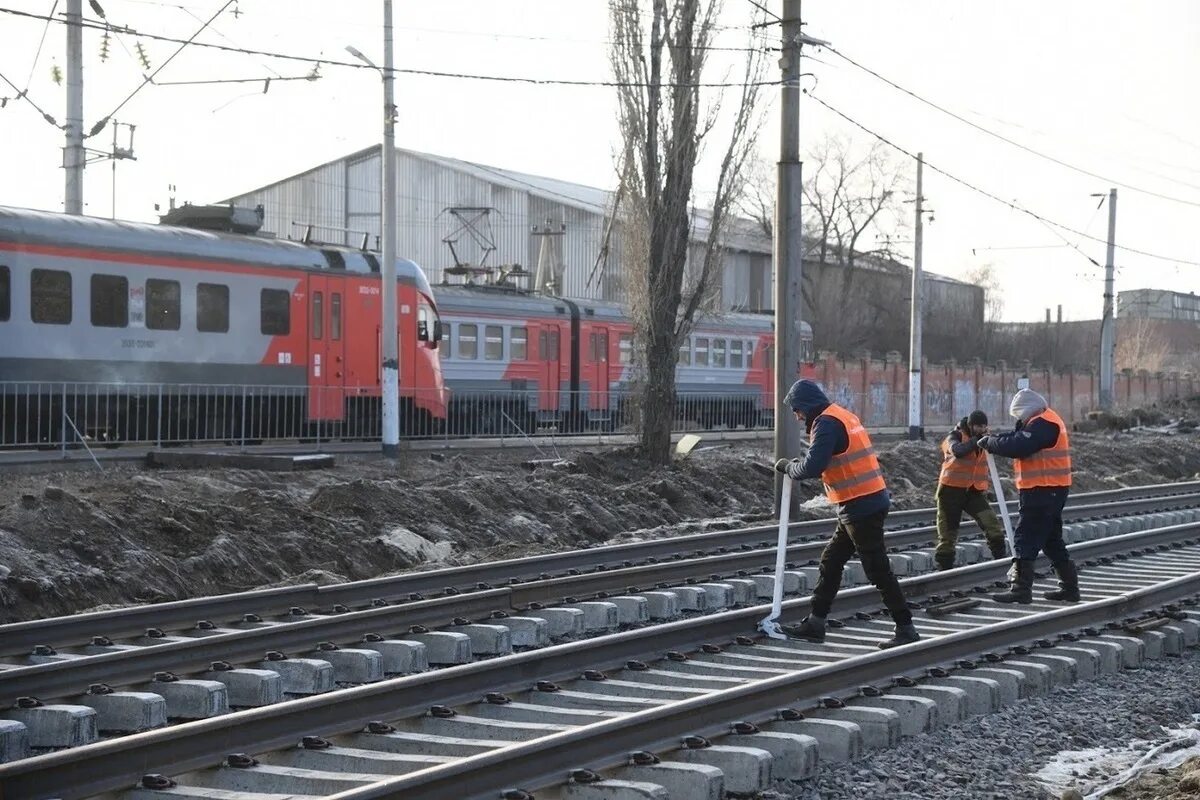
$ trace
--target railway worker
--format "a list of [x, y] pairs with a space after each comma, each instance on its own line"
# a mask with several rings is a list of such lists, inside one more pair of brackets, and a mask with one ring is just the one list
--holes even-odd
[[986, 498], [989, 478], [988, 467], [984, 452], [978, 446], [978, 439], [988, 433], [988, 418], [982, 410], [976, 410], [961, 420], [958, 426], [948, 434], [942, 442], [943, 462], [935, 495], [937, 539], [935, 561], [939, 571], [954, 568], [959, 527], [964, 512], [973, 518], [983, 532], [993, 559], [1005, 558], [1006, 546], [1002, 525]]
[[915, 642], [919, 637], [900, 585], [891, 568], [884, 540], [884, 522], [890, 508], [890, 496], [868, 434], [859, 419], [848, 410], [831, 402], [815, 382], [801, 379], [791, 387], [785, 400], [809, 433], [810, 445], [805, 459], [779, 459], [774, 468], [795, 480], [821, 477], [827, 498], [839, 508], [837, 526], [820, 559], [819, 578], [814, 590], [810, 615], [799, 624], [780, 626], [791, 637], [817, 642], [825, 640], [825, 622], [838, 592], [845, 563], [857, 553], [867, 577], [878, 590], [895, 624], [895, 635], [878, 646], [885, 648]]
[[989, 434], [980, 439], [979, 446], [990, 453], [1014, 459], [1015, 482], [1019, 491], [1019, 518], [1015, 533], [1014, 570], [1010, 573], [1011, 585], [1009, 591], [992, 596], [997, 602], [1031, 604], [1035, 561], [1040, 551], [1045, 551], [1060, 579], [1060, 589], [1043, 593], [1047, 599], [1077, 602], [1080, 598], [1077, 570], [1064, 543], [1062, 514], [1071, 483], [1071, 457], [1067, 428], [1060, 416], [1048, 407], [1046, 400], [1038, 392], [1023, 388], [1015, 394], [1010, 404], [1010, 415], [1017, 420], [1014, 432], [1000, 435]]

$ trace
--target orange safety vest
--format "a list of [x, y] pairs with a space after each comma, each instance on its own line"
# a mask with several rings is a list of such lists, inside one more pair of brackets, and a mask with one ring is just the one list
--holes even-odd
[[1018, 489], [1030, 489], [1038, 487], [1070, 487], [1072, 482], [1071, 474], [1072, 468], [1068, 433], [1061, 417], [1050, 408], [1030, 418], [1025, 424], [1027, 426], [1037, 419], [1044, 419], [1057, 425], [1059, 429], [1059, 435], [1054, 445], [1039, 451], [1030, 456], [1015, 460], [1015, 478]]
[[982, 451], [977, 448], [969, 455], [962, 458], [955, 457], [951, 449], [951, 445], [949, 439], [943, 439], [941, 446], [944, 455], [944, 459], [939, 479], [940, 483], [948, 486], [967, 489], [972, 488], [982, 491], [987, 490], [988, 480], [987, 463]]
[[[886, 486], [880, 465], [868, 434], [860, 421], [852, 412], [832, 403], [818, 417], [829, 416], [841, 422], [847, 431], [849, 443], [845, 452], [833, 456], [821, 476], [827, 497], [832, 503], [839, 504], [884, 490]], [[815, 435], [815, 420], [810, 435], [810, 443]]]

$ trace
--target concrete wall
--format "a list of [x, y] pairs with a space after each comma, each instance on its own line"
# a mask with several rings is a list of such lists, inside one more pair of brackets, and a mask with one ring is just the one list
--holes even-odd
[[[1029, 376], [1031, 388], [1046, 396], [1051, 406], [1068, 422], [1083, 419], [1087, 412], [1098, 407], [1099, 376], [1089, 372], [1058, 372], [1021, 366], [946, 363], [923, 365], [924, 426], [928, 430], [948, 429], [973, 410], [982, 409], [997, 428], [1012, 426], [1006, 409], [1020, 377]], [[843, 359], [823, 351], [815, 364], [805, 369], [803, 375], [819, 382], [833, 401], [853, 409], [867, 425], [877, 427], [908, 426], [908, 365], [895, 354], [886, 359]], [[1151, 373], [1128, 370], [1116, 375], [1115, 389], [1118, 408], [1146, 407], [1165, 399], [1190, 397], [1200, 391], [1200, 379], [1175, 373]]]

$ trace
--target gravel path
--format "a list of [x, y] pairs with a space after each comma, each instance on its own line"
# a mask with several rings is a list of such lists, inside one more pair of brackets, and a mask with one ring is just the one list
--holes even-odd
[[[1030, 777], [1061, 751], [1126, 747], [1132, 739], [1164, 741], [1163, 728], [1189, 723], [1200, 708], [1200, 652], [1191, 649], [1182, 657], [1146, 661], [1140, 670], [1128, 670], [1087, 683], [1078, 683], [1058, 688], [1046, 696], [1022, 702], [990, 716], [972, 718], [955, 727], [904, 740], [897, 749], [874, 753], [860, 762], [822, 764], [813, 780], [781, 783], [767, 797], [773, 800], [833, 800], [843, 798], [888, 798], [892, 800], [996, 800], [1080, 797], [1073, 793], [1049, 792]], [[1075, 787], [1085, 795], [1091, 787], [1112, 776], [1081, 774]]]

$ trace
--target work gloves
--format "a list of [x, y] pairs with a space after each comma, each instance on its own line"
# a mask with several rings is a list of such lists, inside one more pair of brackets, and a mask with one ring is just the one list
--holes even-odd
[[995, 442], [995, 437], [988, 435], [984, 435], [977, 440], [976, 445], [982, 450], [990, 452]]
[[793, 463], [799, 463], [801, 459], [791, 459], [781, 458], [775, 462], [774, 469], [780, 473], [787, 474], [788, 466]]

